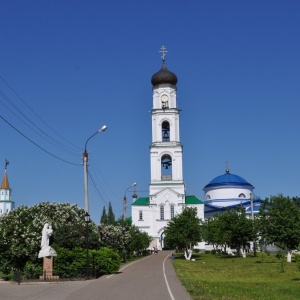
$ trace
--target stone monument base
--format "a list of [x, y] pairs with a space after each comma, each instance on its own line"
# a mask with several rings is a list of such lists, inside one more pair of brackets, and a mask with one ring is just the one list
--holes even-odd
[[46, 256], [48, 257], [43, 257], [43, 274], [44, 275], [40, 276], [40, 280], [55, 280], [59, 279], [59, 276], [53, 276], [53, 256]]

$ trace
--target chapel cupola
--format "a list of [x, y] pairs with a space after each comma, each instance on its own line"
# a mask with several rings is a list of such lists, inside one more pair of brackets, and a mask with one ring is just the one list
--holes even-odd
[[165, 63], [165, 56], [167, 52], [166, 48], [163, 45], [160, 52], [162, 53], [162, 65], [161, 69], [152, 76], [151, 81], [152, 85], [155, 86], [162, 84], [167, 84], [176, 85], [177, 83], [177, 76], [172, 72], [167, 69]]

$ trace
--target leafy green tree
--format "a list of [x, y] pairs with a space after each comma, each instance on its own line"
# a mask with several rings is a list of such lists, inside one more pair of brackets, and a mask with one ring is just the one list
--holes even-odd
[[256, 231], [253, 223], [251, 219], [247, 218], [246, 214], [244, 209], [238, 207], [233, 210], [228, 210], [227, 212], [220, 214], [214, 216], [214, 218], [208, 219], [203, 223], [204, 238], [206, 242], [215, 246], [220, 247], [231, 247], [233, 244], [237, 249], [240, 255], [240, 249], [244, 249], [247, 243], [256, 239]]
[[285, 197], [281, 194], [276, 196], [272, 196], [269, 200], [268, 197], [261, 206], [259, 214], [259, 223], [260, 235], [268, 244], [275, 243], [279, 247], [284, 250], [288, 251], [287, 261], [290, 262], [291, 260], [291, 251], [297, 249], [300, 243], [300, 208], [290, 197]]
[[300, 197], [295, 196], [297, 197], [292, 197], [292, 202], [297, 206], [300, 208]]
[[108, 219], [105, 206], [104, 205], [102, 212], [101, 218], [100, 220], [100, 224], [104, 224], [107, 225], [108, 223]]
[[[53, 239], [53, 247], [55, 248], [56, 245], [71, 250], [75, 248], [86, 248], [86, 224], [83, 224], [74, 222], [74, 223], [61, 224], [61, 226], [57, 228], [54, 232]], [[99, 249], [100, 245], [99, 236], [96, 224], [92, 222], [88, 226], [88, 245], [89, 249]]]
[[192, 247], [194, 246], [202, 240], [202, 235], [200, 223], [202, 221], [197, 217], [197, 213], [196, 208], [186, 207], [181, 214], [175, 216], [168, 224], [165, 230], [165, 243], [173, 248], [184, 249], [187, 257], [189, 252], [191, 252]]
[[131, 237], [130, 241], [128, 245], [126, 245], [127, 249], [128, 252], [132, 254], [135, 253], [138, 255], [142, 254], [144, 250], [148, 248], [151, 242], [152, 238], [145, 232], [141, 232], [136, 226], [132, 226], [129, 230], [130, 237]]
[[227, 213], [222, 215], [221, 220], [223, 220], [225, 226], [224, 228], [227, 234], [227, 245], [235, 245], [238, 250], [238, 255], [241, 249], [245, 249], [246, 244], [250, 241], [255, 240], [256, 236], [252, 220], [247, 217], [244, 208], [236, 208], [235, 210], [231, 210]]
[[107, 216], [107, 224], [110, 225], [114, 225], [116, 223], [115, 218], [115, 214], [113, 212], [112, 206], [110, 201], [109, 204]]
[[212, 218], [206, 219], [201, 225], [203, 233], [203, 238], [208, 244], [213, 245], [214, 248], [217, 248], [222, 247], [226, 245], [227, 238], [225, 232], [222, 231], [222, 227], [221, 226], [222, 220], [220, 220], [220, 215], [216, 215]]

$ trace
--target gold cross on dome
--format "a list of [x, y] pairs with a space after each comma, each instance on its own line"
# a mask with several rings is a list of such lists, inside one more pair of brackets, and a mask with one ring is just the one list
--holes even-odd
[[164, 62], [166, 54], [168, 52], [165, 47], [166, 46], [162, 46], [160, 51], [158, 52], [162, 53], [162, 56], [161, 57]]
[[226, 173], [227, 173], [231, 172], [229, 170], [229, 163], [230, 162], [226, 161]]
[[6, 158], [5, 163], [5, 171], [7, 168], [7, 164], [8, 166], [9, 162]]

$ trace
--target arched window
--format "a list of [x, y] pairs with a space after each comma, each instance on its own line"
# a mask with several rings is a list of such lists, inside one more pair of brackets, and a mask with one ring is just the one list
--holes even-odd
[[206, 197], [207, 200], [210, 200], [211, 199], [210, 195], [207, 194]]
[[240, 193], [242, 194], [239, 194], [239, 198], [246, 198], [245, 194], [244, 193]]
[[142, 221], [143, 219], [143, 212], [141, 209], [139, 212], [139, 220]]
[[170, 141], [170, 125], [168, 121], [164, 121], [162, 124], [162, 140], [163, 142]]
[[175, 214], [175, 212], [174, 205], [171, 205], [170, 208], [170, 218], [173, 219]]
[[172, 159], [170, 155], [163, 155], [161, 159], [161, 176], [162, 180], [172, 180]]
[[162, 204], [160, 207], [160, 220], [164, 220], [164, 207]]

